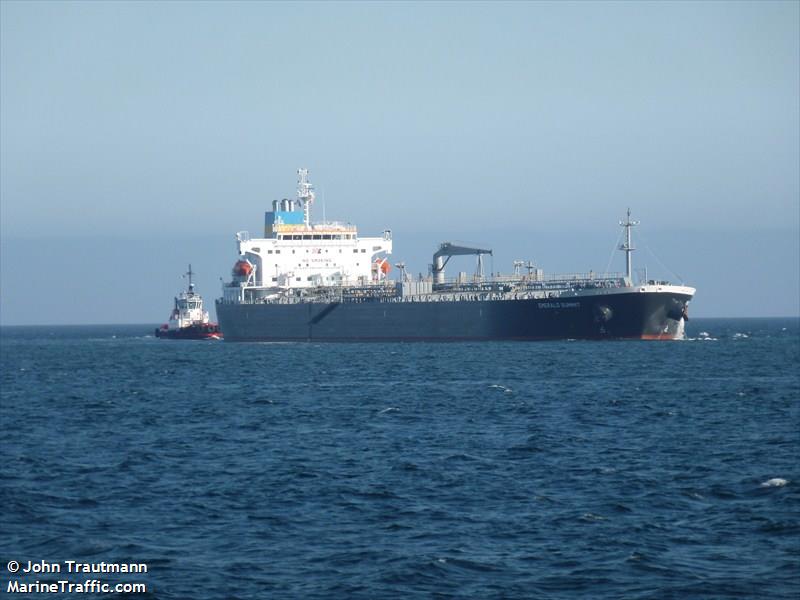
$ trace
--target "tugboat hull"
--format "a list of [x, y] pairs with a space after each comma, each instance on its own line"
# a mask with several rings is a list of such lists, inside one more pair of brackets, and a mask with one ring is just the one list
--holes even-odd
[[221, 339], [222, 337], [219, 327], [213, 324], [206, 324], [202, 325], [192, 325], [178, 329], [172, 329], [158, 328], [154, 331], [157, 338], [180, 340], [206, 340]]

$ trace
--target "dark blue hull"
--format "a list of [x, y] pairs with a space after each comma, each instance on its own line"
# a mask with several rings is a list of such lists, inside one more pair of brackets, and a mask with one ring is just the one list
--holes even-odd
[[391, 301], [273, 304], [239, 304], [216, 301], [217, 316], [226, 341], [417, 341], [591, 339], [674, 339], [682, 334], [682, 319], [691, 296], [674, 292], [642, 293], [633, 292], [554, 299], [544, 299], [402, 302]]

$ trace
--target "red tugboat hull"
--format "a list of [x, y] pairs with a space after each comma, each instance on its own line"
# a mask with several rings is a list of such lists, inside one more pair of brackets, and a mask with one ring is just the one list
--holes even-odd
[[207, 340], [222, 339], [223, 336], [217, 324], [213, 323], [192, 325], [178, 329], [168, 329], [166, 325], [155, 330], [155, 336], [159, 338], [181, 340]]

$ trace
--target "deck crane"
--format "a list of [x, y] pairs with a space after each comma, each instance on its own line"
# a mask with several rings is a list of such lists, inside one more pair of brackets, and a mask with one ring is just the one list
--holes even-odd
[[492, 255], [492, 250], [459, 245], [449, 242], [445, 242], [440, 245], [439, 249], [433, 256], [432, 274], [434, 284], [442, 284], [445, 282], [444, 271], [445, 266], [452, 256], [463, 255], [477, 255], [479, 263], [479, 270], [482, 276], [482, 255], [487, 254]]

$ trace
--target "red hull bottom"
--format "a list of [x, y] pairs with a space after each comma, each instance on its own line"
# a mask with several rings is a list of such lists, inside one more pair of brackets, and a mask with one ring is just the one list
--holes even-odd
[[209, 323], [210, 324], [197, 325], [171, 330], [163, 327], [155, 330], [155, 336], [162, 339], [185, 340], [209, 340], [222, 339], [222, 335], [217, 324]]

